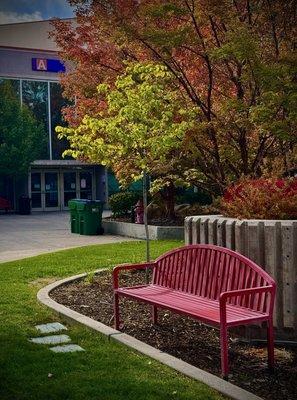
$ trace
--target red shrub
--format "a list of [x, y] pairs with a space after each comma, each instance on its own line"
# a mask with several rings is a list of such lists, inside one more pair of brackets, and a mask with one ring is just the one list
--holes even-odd
[[267, 179], [262, 178], [257, 180], [245, 179], [227, 189], [221, 201], [221, 210], [224, 215], [230, 217], [244, 219], [297, 219], [297, 178], [285, 179]]

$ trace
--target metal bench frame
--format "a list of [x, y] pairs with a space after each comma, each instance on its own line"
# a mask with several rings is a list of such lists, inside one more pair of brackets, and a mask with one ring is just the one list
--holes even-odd
[[[114, 268], [113, 273], [114, 305], [115, 329], [120, 330], [119, 297], [123, 296], [152, 305], [152, 317], [153, 323], [157, 323], [158, 308], [164, 308], [180, 314], [184, 314], [220, 329], [221, 363], [222, 376], [227, 379], [229, 371], [228, 358], [228, 328], [233, 326], [246, 325], [267, 321], [268, 361], [270, 369], [274, 368], [274, 350], [273, 311], [276, 287], [274, 280], [261, 268], [251, 260], [236, 252], [219, 246], [198, 244], [186, 246], [169, 251], [153, 262], [139, 264], [121, 265]], [[119, 287], [119, 273], [124, 270], [146, 269], [149, 268], [154, 269], [151, 284], [129, 287]], [[176, 303], [171, 299], [176, 298]]]

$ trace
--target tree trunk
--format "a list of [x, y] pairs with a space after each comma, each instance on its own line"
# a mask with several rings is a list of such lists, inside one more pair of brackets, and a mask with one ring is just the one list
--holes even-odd
[[[147, 209], [147, 181], [148, 179], [147, 174], [144, 170], [143, 175], [143, 195], [144, 215], [144, 224], [145, 228], [146, 244], [146, 261], [150, 263], [150, 242], [148, 226]], [[146, 282], [148, 285], [149, 281], [149, 271], [146, 267], [145, 273], [146, 277]]]
[[174, 211], [175, 201], [175, 188], [173, 183], [171, 183], [163, 189], [161, 194], [165, 204], [166, 213], [166, 217], [171, 219], [175, 219], [176, 218], [175, 209]]

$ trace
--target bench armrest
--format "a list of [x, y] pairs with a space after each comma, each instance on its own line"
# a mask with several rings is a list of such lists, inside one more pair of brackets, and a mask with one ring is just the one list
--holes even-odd
[[118, 289], [119, 285], [118, 283], [118, 279], [119, 273], [123, 270], [143, 270], [150, 268], [154, 268], [155, 264], [156, 266], [155, 262], [151, 261], [153, 262], [148, 262], [136, 264], [124, 264], [116, 266], [113, 270], [113, 290]]
[[270, 286], [265, 286], [261, 287], [251, 288], [235, 290], [224, 292], [221, 293], [219, 298], [220, 310], [220, 315], [221, 321], [226, 321], [226, 304], [228, 299], [235, 297], [242, 297], [252, 295], [265, 293], [269, 293], [271, 294], [270, 298], [269, 307], [269, 315], [272, 316], [274, 303], [275, 291], [275, 286], [269, 285]]
[[220, 295], [220, 304], [221, 302], [225, 302], [229, 298], [236, 297], [253, 294], [261, 293], [265, 292], [269, 292], [273, 293], [274, 291], [274, 287], [270, 285], [268, 286], [258, 287], [252, 288], [242, 289], [223, 292]]

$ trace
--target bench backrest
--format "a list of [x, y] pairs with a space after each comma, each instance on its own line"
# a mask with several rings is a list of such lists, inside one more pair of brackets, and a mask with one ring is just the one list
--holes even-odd
[[[153, 284], [173, 289], [211, 299], [218, 300], [221, 293], [227, 291], [272, 285], [275, 285], [274, 281], [268, 274], [252, 261], [238, 253], [226, 248], [213, 245], [204, 245], [191, 245], [182, 247], [169, 252], [163, 255], [156, 260], [157, 264], [153, 276]], [[263, 294], [252, 295], [241, 298], [237, 297], [230, 299], [230, 303], [254, 309], [261, 312], [266, 312], [267, 304], [267, 295]]]

